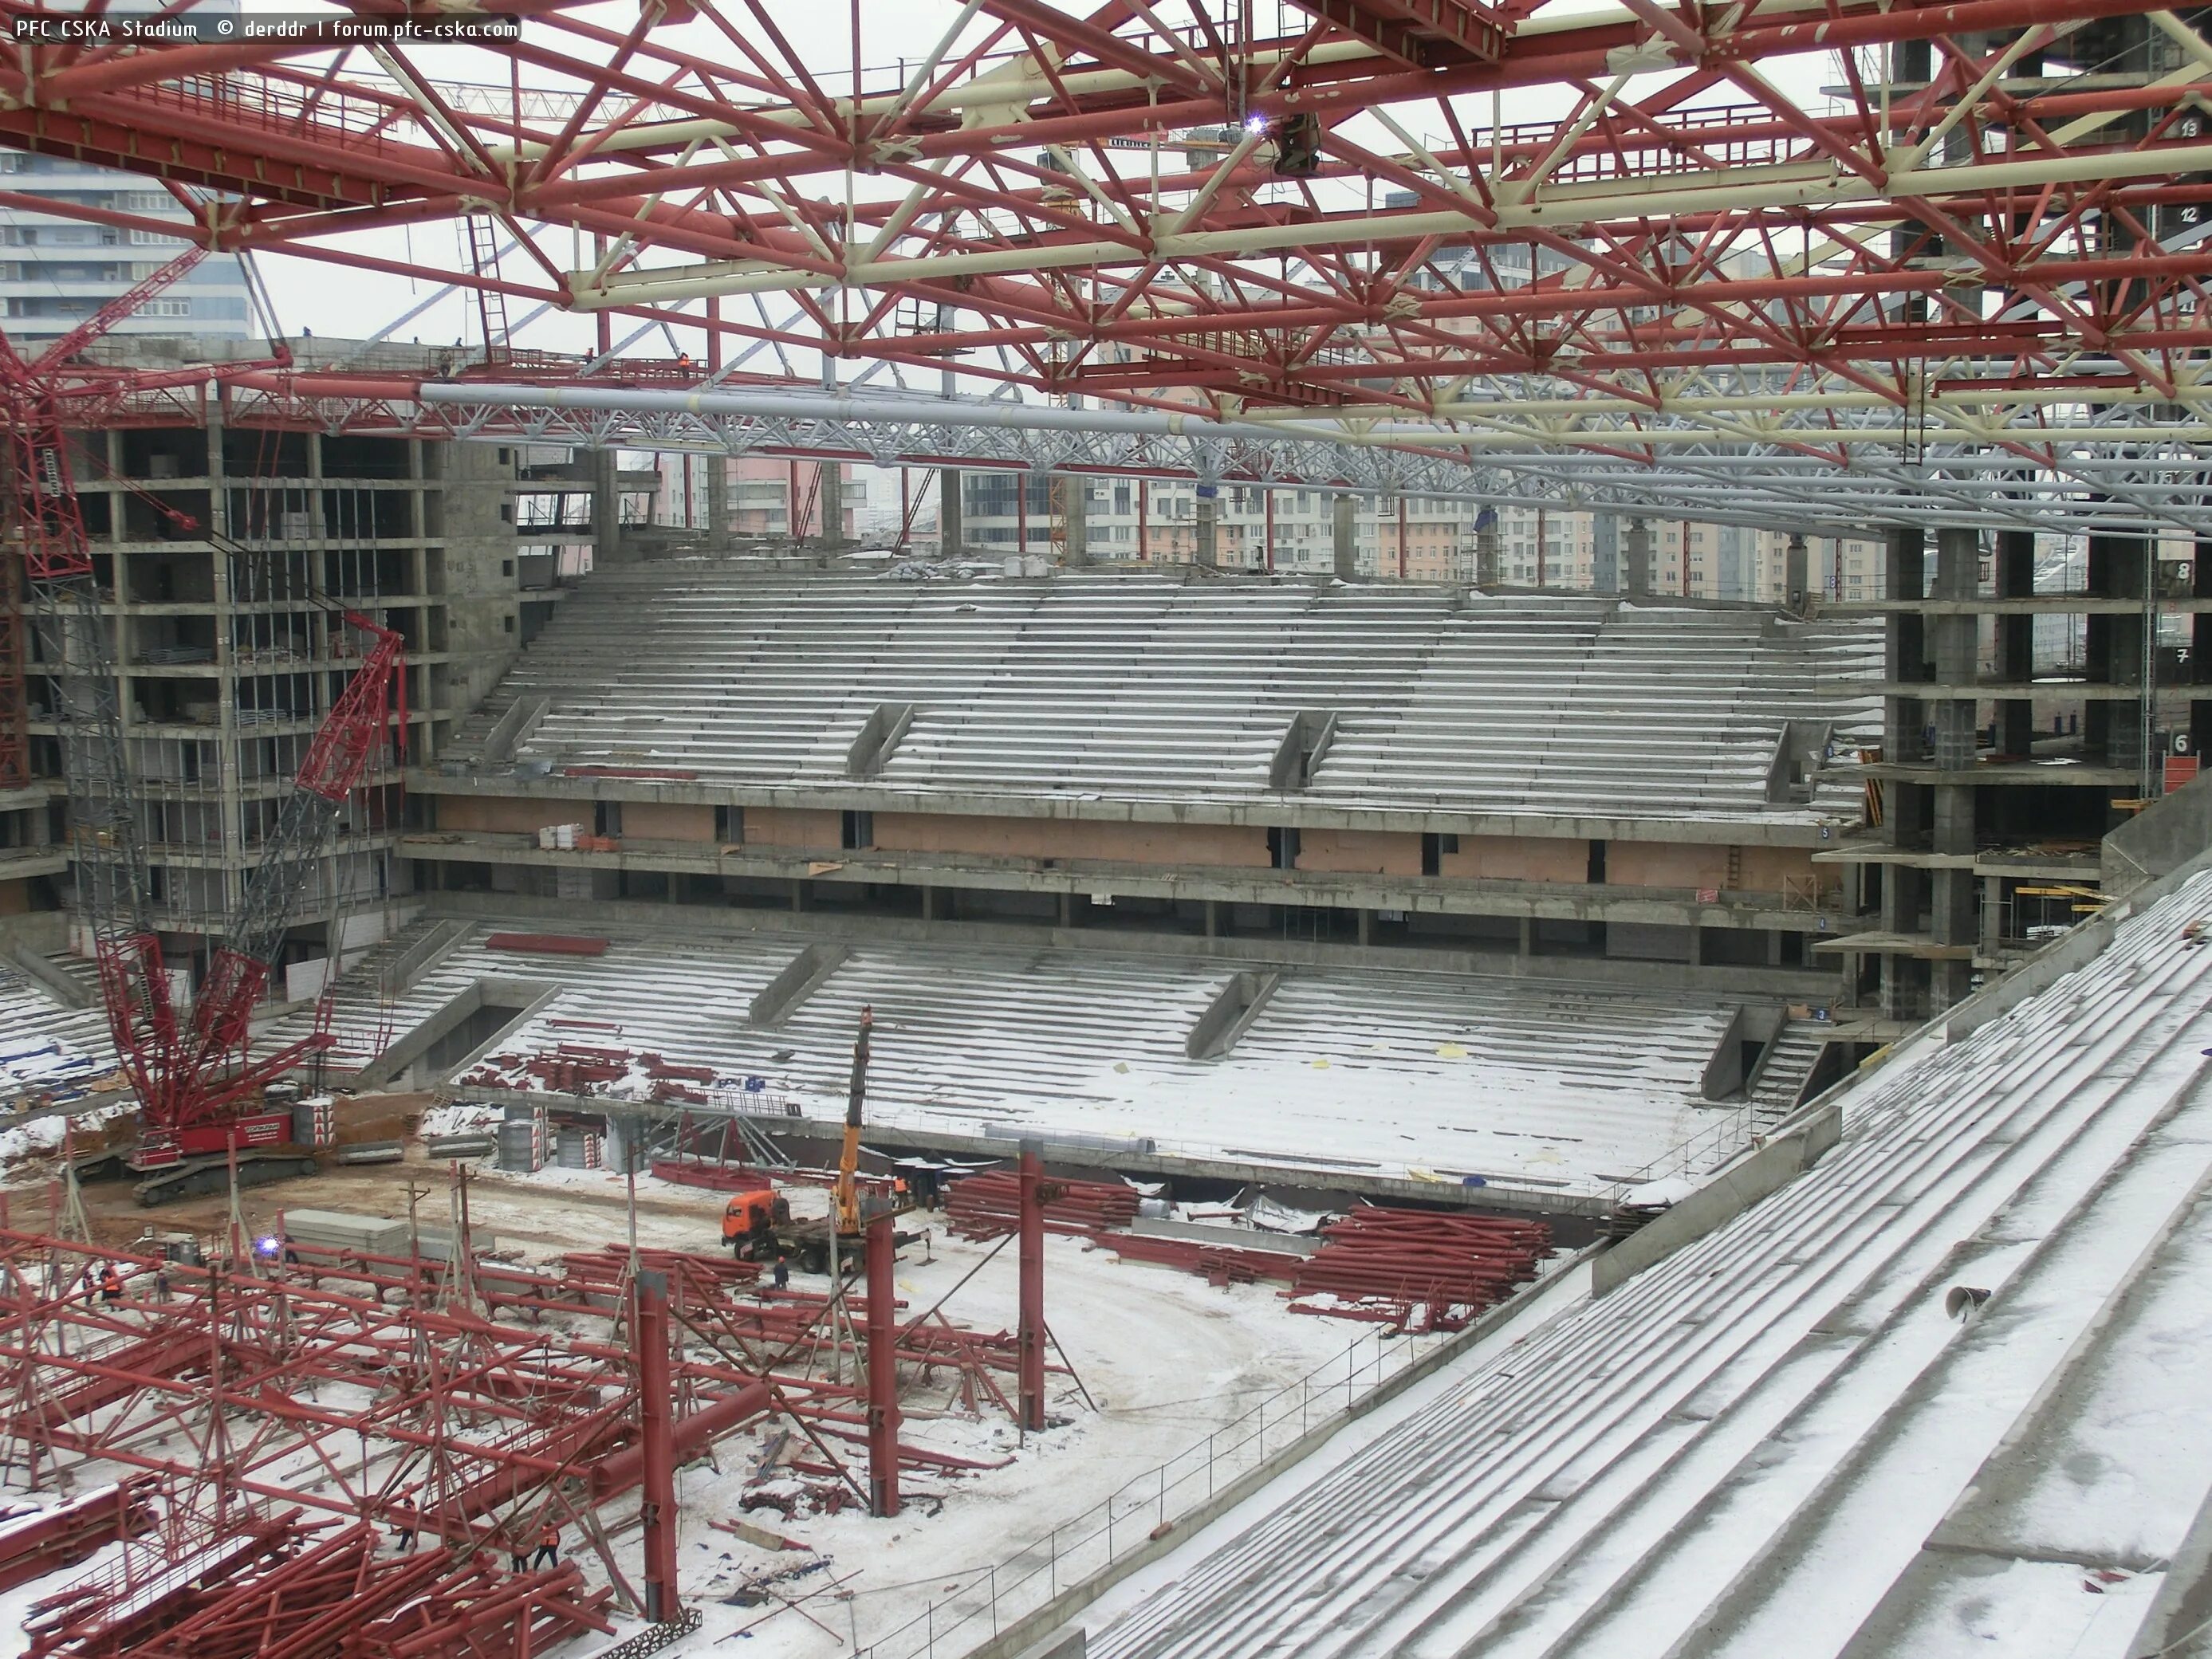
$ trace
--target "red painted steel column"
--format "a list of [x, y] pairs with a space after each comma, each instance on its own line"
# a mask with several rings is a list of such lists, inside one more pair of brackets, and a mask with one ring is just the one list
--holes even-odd
[[894, 1217], [884, 1214], [870, 1223], [866, 1234], [865, 1257], [867, 1296], [866, 1333], [868, 1397], [867, 1417], [870, 1513], [877, 1517], [896, 1516], [901, 1508], [898, 1480], [898, 1439], [900, 1422], [895, 1358], [896, 1306]]
[[1019, 1253], [1018, 1400], [1020, 1425], [1024, 1431], [1042, 1431], [1045, 1423], [1043, 1251], [1043, 1207], [1041, 1189], [1041, 1158], [1038, 1143], [1024, 1141], [1020, 1148], [1018, 1243]]
[[636, 1341], [643, 1467], [641, 1516], [644, 1526], [646, 1617], [656, 1623], [672, 1622], [678, 1612], [677, 1530], [667, 1275], [658, 1271], [640, 1271], [636, 1283]]

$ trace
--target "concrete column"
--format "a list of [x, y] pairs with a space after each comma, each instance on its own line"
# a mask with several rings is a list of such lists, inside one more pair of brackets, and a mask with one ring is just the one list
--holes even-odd
[[1988, 876], [1982, 879], [1980, 947], [1984, 955], [1994, 957], [2002, 946], [2002, 877]]
[[[1997, 535], [1993, 571], [1995, 593], [2002, 598], [2023, 598], [2033, 595], [2035, 541], [2033, 532], [2002, 532]], [[2023, 615], [1995, 618], [1996, 678], [2008, 683], [2026, 683], [2033, 674], [2033, 617]], [[2001, 757], [2024, 759], [2030, 757], [2034, 733], [2034, 705], [2027, 698], [2001, 701], [1996, 707], [1996, 751]]]
[[[1892, 780], [1884, 785], [1883, 838], [1890, 846], [1917, 850], [1923, 846], [1932, 812], [1933, 791], [1924, 785]], [[1881, 869], [1881, 928], [1885, 933], [1918, 933], [1929, 896], [1928, 871], [1896, 863]], [[1887, 952], [1880, 957], [1881, 1012], [1890, 1018], [1913, 1018], [1924, 1012], [1929, 975], [1925, 960]], [[1891, 529], [1884, 553], [1884, 593], [1911, 600], [1925, 595], [1926, 547], [1924, 532], [1915, 526]], [[1913, 684], [1929, 678], [1923, 619], [1917, 614], [1892, 614], [1886, 626], [1885, 678]], [[1919, 698], [1893, 696], [1886, 700], [1884, 758], [1893, 763], [1914, 763], [1923, 757], [1926, 707]]]
[[963, 475], [957, 469], [944, 468], [939, 471], [940, 554], [945, 556], [952, 556], [964, 550]]
[[1519, 921], [1518, 952], [1524, 957], [1533, 957], [1536, 952], [1536, 925], [1534, 918], [1523, 917]]
[[623, 557], [619, 484], [619, 452], [612, 447], [588, 451], [595, 564], [616, 562]]
[[1653, 542], [1649, 520], [1638, 517], [1630, 521], [1626, 532], [1623, 548], [1624, 591], [1631, 596], [1645, 596], [1652, 592]]
[[[2212, 741], [2212, 612], [2199, 612], [2191, 617], [2191, 678], [2192, 687], [2189, 719], [2191, 753], [2201, 758]], [[2192, 571], [2192, 593], [2198, 599], [2212, 598], [2212, 540], [2200, 540], [2195, 543]]]
[[728, 496], [729, 486], [727, 458], [721, 456], [704, 457], [704, 486], [707, 495], [707, 528], [710, 544], [718, 547], [726, 543], [729, 536]]
[[1355, 525], [1355, 501], [1349, 494], [1339, 494], [1333, 499], [1333, 537], [1334, 573], [1339, 579], [1352, 580], [1358, 576]]
[[1218, 502], [1215, 497], [1200, 495], [1195, 501], [1194, 560], [1198, 565], [1210, 568], [1218, 567], [1217, 534]]
[[1480, 588], [1493, 588], [1499, 585], [1501, 578], [1501, 536], [1494, 514], [1490, 526], [1476, 532], [1474, 584]]
[[1218, 902], [1212, 899], [1203, 900], [1204, 936], [1208, 939], [1218, 938], [1220, 933]]
[[1366, 946], [1371, 944], [1371, 936], [1374, 912], [1370, 908], [1363, 907], [1356, 911], [1357, 942], [1360, 946]]
[[[2145, 617], [2140, 614], [2092, 615], [2086, 618], [2087, 678], [2092, 682], [2139, 688], [2143, 684]], [[2100, 700], [2086, 702], [2082, 720], [2086, 759], [2116, 768], [2136, 769], [2142, 763], [2144, 736], [2140, 703]], [[2098, 597], [2140, 600], [2148, 599], [2150, 543], [2133, 536], [2091, 536], [2088, 547], [2088, 589]]]
[[826, 548], [839, 545], [844, 538], [842, 510], [844, 471], [842, 464], [832, 462], [818, 463], [815, 495], [820, 528], [816, 544]]
[[1091, 486], [1089, 478], [1071, 476], [1056, 481], [1062, 492], [1066, 550], [1064, 562], [1072, 567], [1088, 564], [1087, 512]]
[[1784, 554], [1784, 607], [1793, 614], [1802, 616], [1807, 610], [1810, 589], [1809, 552], [1802, 533], [1792, 532], [1789, 538]]
[[[1971, 684], [1977, 676], [1977, 620], [1972, 615], [1942, 615], [1930, 618], [1927, 626], [1928, 644], [1933, 648], [1935, 678], [1947, 689]], [[1944, 771], [1962, 772], [1975, 765], [1977, 702], [1970, 697], [1945, 696], [1935, 702], [1931, 713], [1936, 730], [1935, 763]], [[1978, 584], [1979, 533], [1972, 528], [1945, 528], [1939, 532], [1935, 598], [1959, 601], [1972, 598]]]
[[939, 890], [933, 885], [923, 884], [920, 891], [921, 919], [927, 921], [933, 921], [939, 919]]

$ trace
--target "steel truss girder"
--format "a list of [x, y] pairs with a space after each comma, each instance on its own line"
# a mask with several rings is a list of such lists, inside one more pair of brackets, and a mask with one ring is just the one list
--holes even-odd
[[[363, 377], [361, 396], [343, 395], [343, 376], [318, 374], [310, 392], [284, 377], [264, 377], [239, 390], [232, 418], [466, 441], [832, 459], [876, 465], [1184, 478], [1214, 483], [1252, 483], [1710, 521], [1832, 534], [1893, 522], [2035, 529], [2212, 534], [2212, 416], [2162, 424], [2142, 404], [2083, 411], [2057, 426], [2047, 406], [2003, 428], [1978, 423], [2011, 442], [1946, 441], [1941, 423], [1907, 427], [1887, 407], [1805, 408], [1736, 423], [1736, 436], [1705, 417], [1665, 416], [1636, 423], [1544, 426], [1549, 406], [1540, 395], [1518, 406], [1499, 397], [1486, 422], [1334, 429], [1315, 421], [1155, 422], [1175, 430], [1131, 432], [1064, 425], [1012, 426], [1012, 405], [981, 399], [872, 399], [885, 413], [851, 419], [714, 412], [709, 394], [651, 394], [586, 386], [473, 389], [465, 382], [423, 384], [413, 397], [387, 380]], [[1082, 411], [1032, 409], [1036, 421], [1082, 422]], [[1758, 389], [1741, 386], [1717, 402], [1754, 400]], [[1139, 416], [1098, 411], [1097, 427]], [[630, 407], [592, 408], [595, 397]]]
[[[1501, 8], [1498, 51], [1417, 71], [1343, 27], [1233, 43], [1199, 0], [1077, 15], [1027, 0], [984, 0], [968, 33], [950, 0], [921, 13], [952, 28], [922, 64], [832, 79], [752, 17], [703, 0], [615, 31], [559, 0], [538, 0], [520, 40], [455, 50], [474, 79], [433, 83], [394, 51], [372, 69], [318, 42], [101, 51], [27, 46], [0, 65], [0, 142], [113, 165], [226, 198], [202, 203], [201, 241], [422, 274], [347, 234], [481, 213], [501, 219], [514, 252], [457, 283], [536, 303], [616, 309], [709, 336], [1160, 408], [1187, 399], [1220, 416], [1451, 422], [1443, 458], [1322, 463], [1294, 450], [1188, 447], [1166, 463], [1195, 476], [1298, 476], [1365, 489], [1674, 512], [1815, 528], [1904, 517], [1944, 522], [2201, 527], [2196, 486], [2212, 164], [2199, 113], [2212, 94], [2212, 50], [2191, 21], [2136, 0], [1766, 0], [1754, 7]], [[632, 413], [438, 420], [462, 436], [516, 422], [648, 446], [894, 453], [900, 434], [659, 421]], [[1319, 114], [1323, 164], [1313, 180], [1280, 181], [1250, 138], [1187, 155], [1174, 133], [1229, 117]], [[1775, 84], [1774, 62], [1927, 42], [1929, 81], [1881, 91], [1859, 60], [1839, 63], [1838, 108], [1815, 112]], [[2032, 394], [2051, 383], [2145, 404], [2146, 439], [2106, 441], [2096, 402], [2063, 425], [1997, 404], [1946, 405], [1959, 382]], [[1679, 401], [1674, 383], [1711, 375], [1768, 381], [1776, 396], [1887, 411], [1887, 424]], [[2074, 36], [2112, 18], [2171, 52], [2140, 72], [2070, 73]], [[1040, 435], [979, 441], [970, 464], [1084, 468], [1097, 447]], [[1545, 118], [1486, 125], [1478, 94], [1554, 94]], [[0, 192], [0, 205], [52, 207], [106, 226], [174, 232], [171, 222]], [[1591, 408], [1558, 416], [1515, 406], [1528, 386]], [[724, 302], [787, 292], [794, 322]], [[580, 233], [601, 246], [580, 270], [562, 245]], [[1159, 464], [1133, 439], [1115, 470]]]

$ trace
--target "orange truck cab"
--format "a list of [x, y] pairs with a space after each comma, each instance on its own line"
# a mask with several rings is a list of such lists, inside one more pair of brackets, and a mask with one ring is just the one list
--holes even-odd
[[777, 1229], [789, 1225], [791, 1218], [788, 1201], [772, 1189], [764, 1188], [739, 1192], [729, 1199], [724, 1213], [721, 1236], [725, 1243], [743, 1250], [749, 1244], [772, 1241]]

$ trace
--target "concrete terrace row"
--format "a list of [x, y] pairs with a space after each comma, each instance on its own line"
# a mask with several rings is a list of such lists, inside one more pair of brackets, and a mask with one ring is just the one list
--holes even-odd
[[[2212, 915], [2212, 876], [2202, 876], [2123, 927], [2104, 955], [1951, 1047], [1909, 1049], [1846, 1095], [1845, 1140], [1809, 1173], [1705, 1239], [1490, 1358], [1443, 1373], [1428, 1402], [1241, 1528], [1200, 1535], [1158, 1570], [1132, 1612], [1091, 1620], [1093, 1659], [1243, 1659], [1293, 1652], [1316, 1659], [1553, 1659], [1560, 1656], [1744, 1659], [2005, 1655], [2007, 1659], [2108, 1659], [2163, 1646], [2130, 1647], [2212, 1488], [2200, 1394], [2212, 1341], [2203, 1285], [2212, 1261], [2212, 958], [2183, 929]], [[1948, 1317], [1945, 1295], [1958, 1285], [1990, 1292], [1978, 1316]], [[2202, 1608], [2162, 1626], [2168, 1638], [2197, 1622]]]
[[648, 1052], [738, 1080], [754, 1075], [817, 1123], [841, 1117], [859, 1008], [875, 1010], [871, 1122], [921, 1132], [981, 1137], [990, 1131], [1155, 1139], [1160, 1152], [1401, 1176], [1409, 1170], [1583, 1192], [1639, 1170], [1692, 1134], [1705, 1118], [1698, 1083], [1732, 1012], [1719, 1001], [1595, 992], [1562, 983], [1401, 973], [1302, 971], [1286, 975], [1226, 1056], [1189, 1060], [1186, 1037], [1236, 970], [1191, 959], [901, 945], [858, 947], [778, 1025], [748, 1026], [749, 1003], [803, 948], [793, 940], [615, 933], [603, 957], [535, 955], [489, 948], [489, 926], [468, 923], [466, 933], [402, 999], [386, 1007], [372, 961], [342, 982], [336, 1018], [343, 1060], [359, 1064], [381, 1027], [400, 1042], [482, 980], [526, 982], [509, 1006], [555, 998], [490, 1048], [493, 1056], [527, 1057], [569, 1043]]
[[705, 563], [599, 572], [557, 615], [446, 754], [449, 763], [480, 759], [486, 734], [518, 699], [550, 699], [514, 757], [523, 763], [679, 769], [726, 785], [854, 787], [844, 768], [853, 741], [880, 705], [915, 705], [914, 722], [867, 785], [895, 795], [952, 792], [1241, 801], [1267, 796], [1269, 764], [1295, 713], [1337, 715], [1336, 735], [1301, 799], [1336, 807], [1622, 817], [1803, 817], [1810, 809], [1767, 804], [1766, 774], [1785, 720], [1832, 722], [1849, 739], [1871, 730], [1877, 706], [1846, 685], [1878, 672], [1879, 635], [1850, 623], [1794, 624], [1754, 610], [1632, 607], [1603, 600], [1493, 599], [1444, 589], [1352, 587], [1324, 580], [1195, 581], [1125, 575], [924, 583], [869, 577], [772, 580]]

